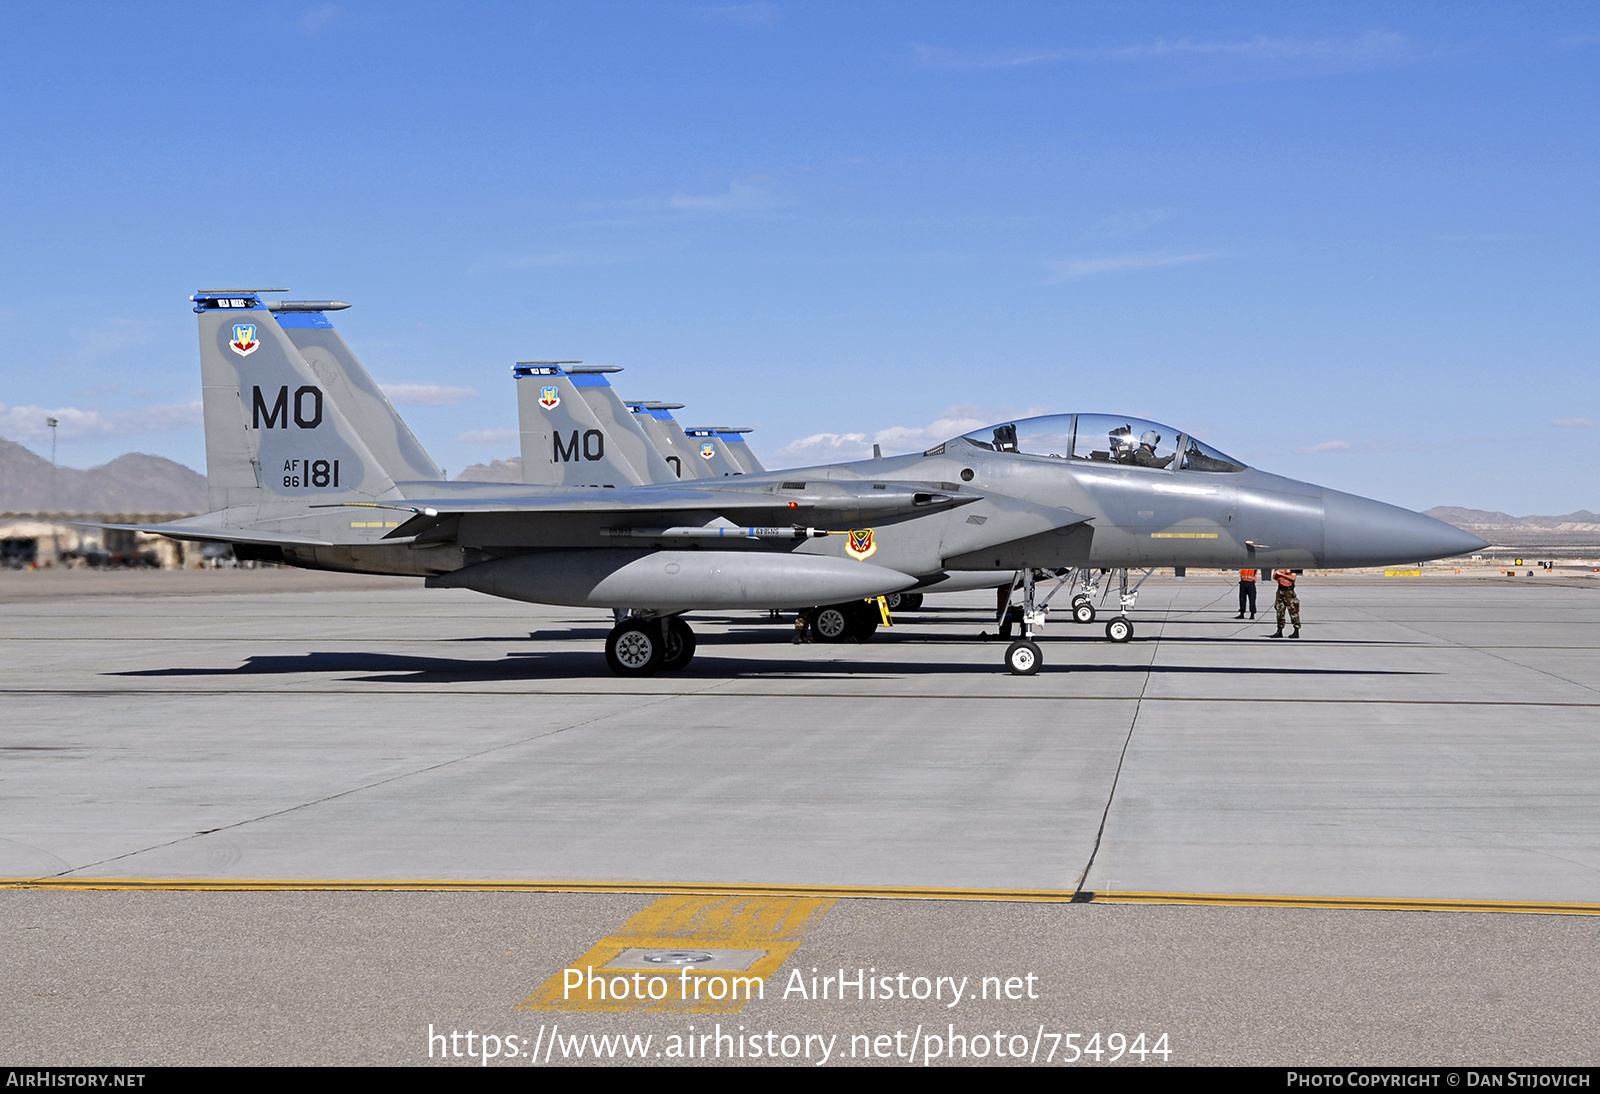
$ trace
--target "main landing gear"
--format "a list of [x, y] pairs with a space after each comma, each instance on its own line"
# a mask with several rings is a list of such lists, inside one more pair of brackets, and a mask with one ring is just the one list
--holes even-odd
[[695, 655], [696, 641], [692, 629], [678, 616], [665, 617], [630, 617], [619, 622], [607, 636], [605, 647], [607, 663], [616, 675], [628, 677], [650, 676], [661, 670], [675, 671], [685, 668]]
[[[1019, 628], [1022, 638], [1007, 649], [1005, 661], [1008, 669], [1016, 675], [1033, 675], [1043, 662], [1039, 648], [1033, 640], [1035, 630], [1043, 628], [1051, 599], [1065, 587], [1071, 595], [1071, 610], [1074, 621], [1081, 624], [1094, 623], [1097, 614], [1094, 601], [1099, 592], [1102, 573], [1114, 574], [1119, 587], [1118, 613], [1105, 623], [1105, 633], [1108, 640], [1117, 643], [1129, 642], [1134, 636], [1134, 626], [1128, 615], [1134, 608], [1140, 587], [1154, 571], [1146, 568], [1130, 588], [1128, 569], [1101, 571], [1080, 568], [1074, 571], [1062, 570], [1054, 571], [1018, 570], [1009, 594], [1002, 598], [1000, 613], [1000, 635], [1008, 638]], [[1056, 584], [1041, 598], [1036, 594], [1036, 582], [1053, 578]], [[1021, 605], [1012, 605], [1009, 599], [1020, 591]]]
[[874, 599], [827, 605], [812, 610], [809, 628], [812, 641], [821, 643], [864, 642], [872, 636], [880, 624], [881, 618], [878, 602]]
[[[1134, 609], [1140, 587], [1154, 570], [1146, 569], [1130, 589], [1128, 569], [1109, 571], [1118, 584], [1118, 614], [1105, 623], [1105, 632], [1108, 640], [1118, 643], [1128, 642], [1134, 635], [1134, 626], [1128, 614]], [[1100, 584], [1103, 571], [1080, 569], [1073, 574], [1071, 581], [1073, 587], [1082, 587], [1071, 597], [1073, 620], [1080, 624], [1092, 624], [1098, 616], [1094, 601], [1101, 597]]]

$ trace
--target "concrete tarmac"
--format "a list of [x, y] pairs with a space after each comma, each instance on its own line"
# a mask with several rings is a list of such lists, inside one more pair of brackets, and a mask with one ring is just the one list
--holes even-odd
[[[1270, 621], [1234, 621], [1234, 585], [1152, 579], [1141, 599], [1132, 644], [1107, 643], [1101, 626], [1051, 622], [1038, 677], [1005, 674], [985, 596], [935, 598], [863, 646], [792, 646], [790, 625], [747, 612], [692, 616], [700, 652], [688, 671], [623, 682], [602, 661], [606, 614], [522, 605], [395, 580], [274, 572], [159, 575], [1, 574], [0, 876], [35, 885], [277, 886], [298, 892], [4, 890], [0, 1059], [10, 1062], [426, 1062], [426, 1023], [536, 1030], [516, 1004], [594, 942], [665, 890], [944, 894], [962, 900], [839, 900], [804, 937], [770, 992], [800, 966], [850, 964], [976, 977], [1033, 970], [1046, 997], [959, 1004], [985, 1021], [1171, 1035], [1172, 1063], [1569, 1063], [1595, 1055], [1593, 920], [1585, 916], [1373, 910], [1371, 904], [1599, 910], [1600, 601], [1586, 580], [1305, 578], [1305, 637], [1270, 641]], [[940, 1019], [925, 1001], [828, 1010], [835, 1032]], [[325, 892], [318, 885], [431, 883], [529, 888], [522, 892]], [[801, 1030], [811, 1012], [770, 995], [736, 1020]], [[242, 981], [271, 994], [270, 1020], [230, 995]], [[648, 1031], [631, 1015], [583, 1015], [584, 1028]], [[373, 1015], [359, 999], [403, 1000]]]

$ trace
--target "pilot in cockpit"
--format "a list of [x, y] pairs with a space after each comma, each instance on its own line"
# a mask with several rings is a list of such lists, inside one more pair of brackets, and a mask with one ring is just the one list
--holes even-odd
[[1132, 452], [1132, 462], [1138, 466], [1161, 468], [1167, 467], [1174, 458], [1175, 453], [1160, 457], [1156, 456], [1156, 446], [1161, 442], [1161, 435], [1154, 430], [1147, 430], [1142, 434], [1139, 446]]

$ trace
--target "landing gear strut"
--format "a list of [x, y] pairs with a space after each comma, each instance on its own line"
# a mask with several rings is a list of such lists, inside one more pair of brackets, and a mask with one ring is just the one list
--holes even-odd
[[1036, 674], [1043, 662], [1042, 652], [1033, 639], [1035, 627], [1042, 628], [1048, 608], [1048, 596], [1041, 602], [1036, 602], [1034, 570], [1025, 569], [1017, 572], [1011, 589], [1014, 593], [1020, 588], [1022, 600], [1020, 607], [1003, 606], [1001, 632], [1003, 636], [1009, 637], [1013, 626], [1020, 625], [1022, 637], [1008, 646], [1005, 656], [1005, 665], [1012, 674], [1027, 676]]
[[[1134, 626], [1128, 615], [1134, 609], [1140, 587], [1154, 571], [1145, 569], [1130, 588], [1128, 569], [1124, 568], [1109, 571], [1118, 588], [1118, 612], [1105, 625], [1106, 637], [1111, 641], [1120, 643], [1129, 641], [1134, 635]], [[1101, 579], [1104, 572], [1082, 567], [1072, 574], [1071, 585], [1080, 589], [1072, 597], [1072, 612], [1075, 623], [1092, 624], [1097, 618], [1096, 599], [1104, 599], [1101, 595]]]
[[681, 670], [687, 666], [693, 658], [696, 650], [696, 639], [693, 631], [681, 617], [675, 616], [666, 621], [665, 646], [661, 668], [670, 671]]
[[1111, 642], [1122, 643], [1129, 641], [1134, 635], [1134, 626], [1128, 615], [1133, 609], [1136, 603], [1139, 590], [1144, 582], [1154, 571], [1153, 567], [1145, 569], [1131, 589], [1129, 585], [1129, 571], [1125, 568], [1117, 571], [1119, 583], [1119, 614], [1106, 624], [1106, 636]]

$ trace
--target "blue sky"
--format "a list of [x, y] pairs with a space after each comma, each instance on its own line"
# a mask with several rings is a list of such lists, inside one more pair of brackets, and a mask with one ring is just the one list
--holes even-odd
[[241, 7], [5, 5], [0, 21], [0, 434], [48, 455], [43, 414], [59, 414], [62, 463], [85, 467], [134, 449], [204, 467], [192, 290], [209, 285], [290, 285], [294, 297], [350, 300], [336, 323], [438, 461], [449, 469], [516, 453], [511, 363], [565, 357], [620, 366], [623, 396], [683, 401], [685, 424], [755, 425], [752, 444], [773, 466], [924, 447], [947, 434], [1027, 411], [1126, 412], [1170, 423], [1269, 470], [1413, 507], [1457, 504], [1529, 514], [1600, 508], [1600, 247], [1600, 8], [1588, 5], [985, 4], [493, 5], [271, 3]]

